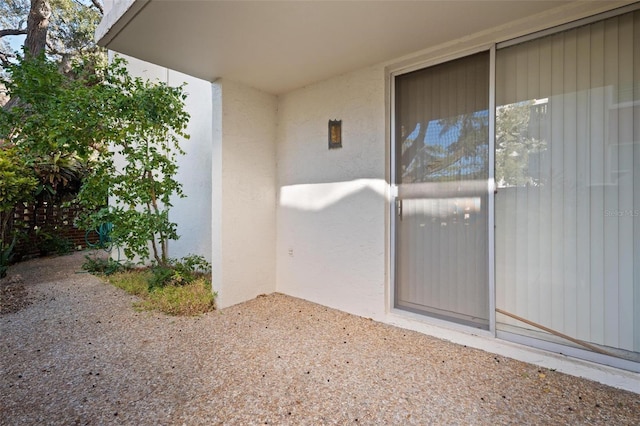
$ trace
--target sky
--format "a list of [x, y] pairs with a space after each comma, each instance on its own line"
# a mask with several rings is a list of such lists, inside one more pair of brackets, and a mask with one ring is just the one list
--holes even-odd
[[21, 51], [22, 46], [23, 46], [26, 35], [20, 35], [18, 36], [7, 36], [6, 39], [8, 41], [11, 51]]

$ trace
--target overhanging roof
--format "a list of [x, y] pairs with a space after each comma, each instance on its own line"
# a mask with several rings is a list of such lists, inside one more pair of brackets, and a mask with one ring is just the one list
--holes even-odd
[[[115, 0], [115, 5], [104, 18], [97, 31], [99, 44], [109, 49], [211, 81], [222, 77], [246, 84], [267, 92], [277, 94], [356, 69], [382, 62], [500, 26], [557, 8], [566, 8], [578, 2], [561, 0], [555, 1], [397, 1], [255, 1]], [[610, 4], [610, 0], [590, 3]]]

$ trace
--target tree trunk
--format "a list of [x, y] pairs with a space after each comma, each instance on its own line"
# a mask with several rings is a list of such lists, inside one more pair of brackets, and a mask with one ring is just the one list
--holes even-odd
[[51, 15], [51, 7], [48, 0], [31, 0], [31, 7], [27, 22], [27, 35], [25, 43], [26, 54], [30, 57], [36, 57], [45, 49], [46, 45], [47, 32], [49, 23], [49, 19]]

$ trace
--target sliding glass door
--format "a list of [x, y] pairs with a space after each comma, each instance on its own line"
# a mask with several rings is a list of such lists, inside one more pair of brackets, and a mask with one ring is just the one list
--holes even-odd
[[[496, 180], [498, 191], [495, 200], [496, 246], [496, 298], [498, 330], [588, 349], [590, 345], [603, 352], [638, 361], [640, 349], [640, 12], [636, 11], [497, 50], [496, 65]], [[568, 341], [564, 336], [580, 341]]]
[[[498, 45], [493, 63], [486, 52], [394, 76], [393, 176], [396, 187], [394, 226], [395, 250], [394, 307], [493, 330], [502, 337], [590, 359], [640, 371], [640, 11], [636, 10], [537, 36]], [[490, 166], [495, 168], [496, 196], [490, 183]], [[495, 143], [489, 143], [489, 135], [495, 133]], [[495, 95], [495, 108], [488, 106]]]
[[395, 303], [397, 307], [486, 328], [489, 322], [488, 263], [487, 238], [488, 234], [487, 193], [489, 138], [489, 52], [483, 52], [475, 55], [398, 76], [395, 80], [395, 179], [398, 189], [396, 203], [396, 256]]

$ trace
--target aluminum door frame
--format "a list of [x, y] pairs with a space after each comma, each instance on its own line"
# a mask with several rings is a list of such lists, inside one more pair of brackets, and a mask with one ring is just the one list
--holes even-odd
[[[389, 111], [390, 123], [389, 132], [390, 142], [389, 171], [390, 193], [389, 206], [390, 282], [390, 288], [389, 295], [390, 311], [397, 312], [408, 312], [397, 307], [396, 302], [397, 259], [397, 245], [398, 195], [399, 190], [396, 178], [396, 129], [395, 104], [396, 99], [395, 86], [396, 77], [408, 73], [482, 52], [489, 52], [489, 131], [488, 180], [487, 184], [488, 200], [487, 212], [488, 220], [487, 250], [488, 272], [487, 277], [489, 305], [489, 325], [488, 332], [491, 336], [496, 337], [495, 265], [495, 194], [496, 190], [495, 181], [495, 80], [496, 44], [492, 43], [429, 61], [420, 61], [388, 70], [389, 86]], [[474, 332], [485, 333], [473, 327]], [[421, 316], [426, 319], [431, 318], [426, 315]], [[473, 328], [466, 326], [461, 326], [465, 328]]]

